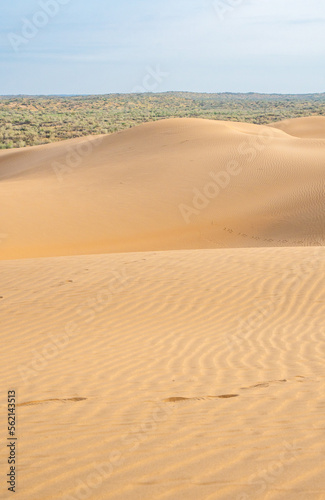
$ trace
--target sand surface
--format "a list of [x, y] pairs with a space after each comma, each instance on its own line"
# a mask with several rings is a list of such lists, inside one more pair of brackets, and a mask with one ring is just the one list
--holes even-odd
[[[197, 499], [254, 500], [325, 500], [325, 395], [325, 354], [324, 150], [325, 140], [315, 134], [314, 120], [306, 120], [302, 137], [294, 137], [295, 123], [285, 129], [237, 123], [179, 119], [148, 124], [111, 136], [88, 138], [0, 153], [0, 218], [1, 430], [2, 444], [7, 439], [7, 390], [17, 391], [17, 500], [159, 500]], [[7, 448], [0, 446], [0, 498], [12, 498], [6, 490]], [[79, 160], [74, 167], [67, 165], [66, 155], [74, 153], [79, 145]], [[185, 205], [198, 212], [185, 221], [179, 206]], [[194, 188], [204, 195], [201, 208], [192, 204]]]

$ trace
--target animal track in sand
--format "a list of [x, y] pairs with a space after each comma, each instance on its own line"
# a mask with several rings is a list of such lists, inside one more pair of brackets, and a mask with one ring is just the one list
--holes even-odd
[[39, 400], [31, 401], [17, 404], [16, 406], [28, 406], [41, 404], [51, 402], [77, 402], [82, 401], [87, 399], [88, 398], [79, 397], [75, 397], [73, 398], [65, 398], [67, 399], [60, 398], [62, 399], [56, 398], [51, 399]]

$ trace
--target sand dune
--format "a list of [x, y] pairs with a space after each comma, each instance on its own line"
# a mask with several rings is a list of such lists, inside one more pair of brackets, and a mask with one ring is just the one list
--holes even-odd
[[293, 136], [302, 138], [325, 139], [325, 116], [313, 116], [311, 117], [306, 117], [295, 119], [286, 120], [274, 123], [270, 126], [282, 130], [288, 134]]
[[[80, 139], [0, 153], [0, 232], [3, 241], [0, 250], [1, 258], [12, 258], [133, 251], [233, 247], [320, 245], [323, 233], [324, 221], [323, 195], [324, 191], [324, 150], [325, 140], [296, 138], [276, 128], [246, 124], [195, 119], [172, 119], [143, 125], [109, 136]], [[305, 122], [313, 129], [313, 119]]]
[[[1, 284], [1, 326], [7, 340], [1, 350], [0, 378], [2, 388], [16, 387], [18, 394], [19, 489], [14, 498], [28, 500], [95, 498], [99, 500], [222, 499], [236, 500], [251, 499], [312, 500], [325, 497], [325, 482], [323, 468], [324, 447], [325, 335], [324, 283], [325, 261], [324, 248], [277, 248], [201, 250], [136, 253], [4, 261], [0, 262]], [[1, 396], [4, 409], [6, 393], [3, 389]]]
[[[324, 242], [324, 140], [318, 131], [319, 119], [268, 126], [189, 119], [168, 120], [150, 123], [111, 136], [91, 137], [25, 149], [0, 152], [0, 295], [1, 355], [0, 363], [2, 442], [7, 440], [7, 390], [17, 390], [17, 500], [320, 500], [325, 499], [324, 458], [325, 255]], [[1, 478], [8, 473], [6, 446], [0, 447]], [[4, 479], [0, 485], [0, 498], [9, 498]]]

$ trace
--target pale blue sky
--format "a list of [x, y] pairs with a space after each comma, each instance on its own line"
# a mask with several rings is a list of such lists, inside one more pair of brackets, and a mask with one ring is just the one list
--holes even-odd
[[[0, 94], [97, 94], [148, 90], [158, 92], [173, 90], [212, 92], [254, 92], [304, 93], [325, 91], [325, 2], [318, 0], [122, 0], [115, 2], [108, 0], [17, 0], [1, 3], [0, 32]], [[53, 10], [51, 16], [45, 13], [51, 4]]]

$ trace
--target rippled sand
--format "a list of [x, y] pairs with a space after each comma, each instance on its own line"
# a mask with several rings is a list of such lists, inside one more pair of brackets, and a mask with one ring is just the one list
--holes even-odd
[[[200, 120], [167, 120], [103, 138], [77, 167], [58, 178], [51, 163], [65, 157], [67, 145], [94, 143], [94, 138], [0, 153], [1, 233], [0, 254], [1, 388], [1, 438], [6, 440], [6, 390], [17, 389], [18, 478], [16, 500], [136, 499], [325, 500], [324, 458], [325, 330], [325, 270], [323, 189], [325, 140], [289, 136], [287, 132], [272, 128], [272, 141], [256, 152], [255, 161], [237, 150], [256, 136], [261, 146], [267, 135], [267, 127]], [[194, 188], [204, 192], [210, 170], [224, 171], [235, 158], [243, 170], [187, 224], [180, 214], [179, 204], [191, 205]], [[0, 451], [2, 479], [7, 474], [7, 451], [3, 445]], [[0, 498], [10, 497], [2, 480]]]

